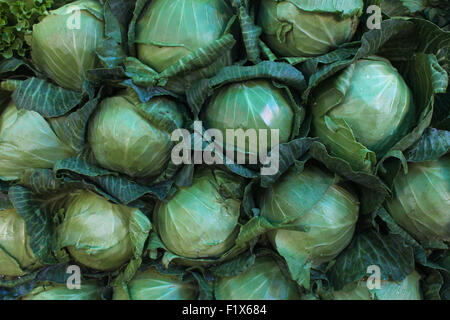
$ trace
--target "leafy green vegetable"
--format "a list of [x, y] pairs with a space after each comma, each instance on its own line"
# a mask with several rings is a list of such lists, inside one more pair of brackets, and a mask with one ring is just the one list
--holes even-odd
[[[265, 129], [269, 131], [267, 134], [267, 150], [262, 150], [268, 152], [272, 147], [270, 130], [279, 130], [279, 142], [284, 143], [289, 142], [293, 134], [294, 120], [294, 112], [290, 105], [291, 102], [286, 97], [282, 89], [278, 89], [268, 81], [260, 80], [252, 80], [239, 83], [231, 84], [221, 89], [213, 96], [201, 115], [201, 119], [205, 121], [205, 125], [209, 128], [214, 128], [220, 130], [225, 140], [227, 136], [227, 129], [242, 129], [245, 131], [250, 129]], [[226, 150], [236, 150], [241, 153], [246, 154], [258, 155], [262, 148], [259, 143], [255, 145], [250, 145], [245, 141], [235, 139], [231, 142], [227, 141]], [[260, 141], [259, 132], [258, 130], [257, 135], [258, 141]], [[217, 143], [225, 143], [225, 141], [217, 141]]]
[[337, 300], [422, 300], [419, 281], [421, 276], [415, 271], [399, 282], [382, 280], [380, 284], [380, 288], [372, 289], [368, 289], [366, 282], [362, 281], [356, 285], [350, 285], [342, 290], [334, 292], [334, 299]]
[[55, 284], [40, 286], [35, 288], [30, 292], [21, 298], [21, 300], [101, 300], [101, 288], [98, 284], [94, 283], [83, 283], [80, 289], [70, 289], [64, 284]]
[[102, 197], [87, 191], [77, 191], [70, 194], [66, 200], [64, 218], [63, 222], [57, 228], [58, 237], [57, 244], [58, 248], [66, 248], [70, 254], [77, 262], [94, 269], [106, 271], [116, 270], [135, 257], [135, 253], [139, 256], [137, 246], [139, 239], [133, 233], [139, 231], [133, 229], [135, 224], [141, 222], [141, 226], [144, 237], [149, 230], [149, 223], [145, 216], [138, 209], [112, 204]]
[[271, 256], [262, 256], [256, 258], [253, 264], [246, 270], [236, 275], [221, 277], [215, 282], [215, 298], [218, 300], [300, 300], [301, 295], [294, 282], [284, 275], [277, 262]]
[[358, 198], [339, 184], [339, 178], [317, 167], [308, 165], [302, 172], [294, 166], [286, 173], [272, 186], [259, 195], [259, 206], [261, 210], [261, 216], [273, 223], [279, 224], [280, 228], [269, 231], [268, 236], [273, 246], [287, 262], [292, 277], [302, 285], [309, 288], [310, 274], [310, 268], [331, 261], [349, 244], [354, 234], [359, 208]]
[[262, 38], [273, 51], [283, 57], [310, 57], [324, 54], [351, 40], [356, 31], [363, 8], [363, 0], [342, 1], [344, 2], [324, 0], [320, 1], [280, 0], [262, 0], [259, 8], [258, 23], [262, 28]]
[[206, 168], [196, 172], [192, 185], [188, 187], [181, 187], [167, 203], [159, 202], [155, 208], [153, 219], [155, 227], [162, 242], [169, 252], [177, 257], [180, 263], [195, 263], [197, 259], [209, 261], [220, 258], [234, 246], [240, 229], [239, 222], [241, 201], [243, 194], [243, 179], [218, 169]]
[[[80, 0], [68, 4], [56, 10], [54, 10], [40, 22], [33, 26], [32, 43], [32, 59], [36, 66], [59, 85], [70, 90], [82, 91], [83, 85], [87, 71], [94, 68], [98, 63], [96, 49], [105, 37], [102, 6], [97, 1], [91, 0]], [[50, 37], [53, 41], [48, 41]]]
[[24, 221], [14, 208], [8, 209], [0, 209], [0, 275], [15, 277], [21, 276], [25, 274], [27, 270], [31, 270], [39, 265], [29, 243], [29, 236], [26, 229]]
[[[450, 8], [447, 0], [76, 0], [0, 0], [0, 300], [249, 300], [445, 300], [450, 298], [450, 95], [448, 91], [450, 68]], [[79, 283], [80, 290], [70, 289]]]
[[102, 167], [124, 173], [132, 177], [153, 177], [162, 173], [167, 167], [174, 144], [171, 140], [171, 133], [176, 129], [182, 127], [184, 120], [183, 108], [175, 100], [163, 96], [155, 97], [145, 104], [134, 98], [132, 94], [123, 93], [103, 100], [89, 124], [89, 142], [95, 157], [97, 161]]
[[[414, 255], [412, 247], [408, 246], [400, 236], [396, 235], [384, 235], [372, 230], [364, 230], [355, 236], [351, 243], [338, 257], [335, 263], [329, 271], [327, 275], [335, 291], [339, 291], [352, 283], [355, 289], [355, 284], [368, 279], [369, 276], [377, 277], [381, 281], [392, 281], [399, 282], [403, 280], [414, 271]], [[373, 272], [378, 269], [379, 273]]]
[[[232, 11], [226, 1], [218, 0], [212, 0], [208, 1], [200, 0], [172, 1], [157, 0], [149, 2], [137, 20], [135, 39], [137, 55], [138, 59], [149, 66], [157, 72], [163, 74], [171, 70], [175, 71], [179, 68], [180, 76], [173, 78], [167, 85], [169, 89], [181, 94], [196, 81], [213, 75], [223, 67], [232, 64], [234, 59], [227, 42], [235, 43], [231, 34], [231, 25], [234, 20]], [[189, 72], [183, 72], [184, 65], [191, 65]], [[208, 48], [213, 48], [215, 52], [208, 53]]]
[[4, 180], [19, 180], [27, 169], [52, 168], [55, 162], [75, 155], [75, 150], [57, 135], [49, 122], [37, 112], [20, 109], [11, 101], [8, 106], [0, 116], [0, 178]]
[[30, 36], [33, 25], [38, 22], [40, 18], [48, 14], [48, 10], [53, 6], [54, 2], [53, 0], [27, 0], [23, 1], [7, 0], [0, 0], [0, 33], [2, 36], [0, 40], [0, 53], [3, 58], [8, 59], [14, 56], [24, 56], [28, 53], [29, 49], [27, 42], [27, 37]]
[[195, 283], [191, 281], [183, 281], [179, 276], [168, 274], [163, 274], [157, 271], [156, 268], [150, 268], [145, 271], [138, 272], [134, 278], [129, 282], [127, 286], [121, 287], [115, 287], [113, 300], [195, 300], [198, 294], [198, 289]]
[[350, 163], [355, 170], [371, 172], [378, 159], [382, 158], [393, 146], [409, 132], [415, 122], [416, 113], [411, 91], [401, 76], [388, 60], [373, 56], [355, 62], [340, 73], [328, 79], [315, 90], [312, 102], [313, 120], [313, 131], [330, 150], [331, 154], [342, 158]]
[[408, 173], [399, 173], [394, 182], [393, 188], [394, 194], [393, 199], [387, 201], [386, 204], [388, 210], [396, 222], [417, 239], [421, 241], [429, 242], [450, 241], [450, 213], [449, 209], [450, 201], [450, 155], [447, 155], [435, 161], [412, 163], [408, 163]]

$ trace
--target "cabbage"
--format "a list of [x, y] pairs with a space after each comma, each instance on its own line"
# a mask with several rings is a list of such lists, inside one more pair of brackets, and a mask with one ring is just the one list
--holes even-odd
[[242, 179], [217, 169], [206, 168], [197, 172], [190, 187], [181, 187], [167, 203], [159, 202], [155, 208], [153, 222], [164, 245], [170, 252], [184, 258], [192, 259], [205, 258], [219, 258], [234, 246], [239, 230], [239, 224], [240, 208], [243, 191]]
[[407, 231], [419, 240], [427, 242], [450, 241], [450, 155], [446, 155], [438, 160], [434, 161], [414, 163], [408, 163], [408, 174], [401, 173], [395, 178], [393, 187], [394, 197], [386, 202], [387, 208], [395, 221]]
[[[231, 160], [235, 164], [258, 165], [270, 163], [272, 171], [278, 161], [270, 161], [279, 155], [276, 146], [290, 142], [299, 137], [303, 137], [308, 127], [300, 128], [305, 120], [305, 111], [300, 105], [300, 101], [296, 93], [306, 88], [306, 82], [301, 72], [289, 64], [270, 61], [264, 61], [255, 65], [249, 66], [236, 65], [224, 68], [214, 77], [197, 82], [187, 93], [187, 99], [194, 115], [199, 117], [206, 131], [202, 134], [206, 141], [214, 141], [206, 147], [208, 152], [214, 151], [214, 158], [229, 164]], [[194, 126], [194, 130], [198, 133], [200, 129]], [[265, 173], [261, 170], [265, 176], [273, 173]], [[280, 152], [282, 158], [286, 153]], [[226, 153], [227, 159], [223, 157]]]
[[76, 152], [60, 139], [53, 130], [50, 124], [39, 113], [22, 109], [18, 110], [12, 101], [0, 116], [0, 179], [7, 180], [19, 180], [27, 169], [41, 169], [52, 168], [57, 161], [74, 156]]
[[53, 11], [40, 22], [33, 26], [32, 43], [32, 58], [35, 65], [59, 85], [65, 88], [81, 92], [84, 79], [87, 71], [96, 67], [97, 63], [96, 49], [103, 40], [104, 36], [103, 8], [99, 2], [91, 0], [80, 0], [68, 4]]
[[101, 288], [95, 283], [82, 283], [80, 289], [70, 289], [64, 284], [55, 284], [51, 283], [53, 284], [39, 286], [35, 288], [29, 293], [22, 297], [21, 300], [101, 300]]
[[0, 275], [16, 277], [24, 275], [26, 271], [32, 269], [37, 266], [37, 261], [31, 248], [29, 242], [29, 236], [27, 233], [24, 221], [14, 208], [0, 210]]
[[[205, 127], [220, 130], [225, 141], [215, 140], [217, 144], [224, 145], [226, 150], [236, 150], [241, 153], [248, 155], [258, 155], [261, 147], [259, 141], [260, 129], [268, 130], [267, 137], [267, 149], [261, 150], [265, 153], [272, 149], [270, 129], [279, 130], [279, 144], [289, 142], [293, 134], [294, 118], [294, 113], [293, 108], [283, 89], [277, 88], [269, 80], [251, 80], [249, 81], [239, 82], [228, 85], [216, 91], [210, 101], [202, 111], [201, 118], [205, 123]], [[247, 143], [245, 140], [235, 139], [231, 141], [226, 140], [227, 135], [226, 133], [227, 129], [242, 129], [245, 131], [249, 129], [255, 129], [258, 143], [254, 144]]]
[[217, 300], [300, 300], [300, 294], [295, 283], [284, 275], [276, 261], [271, 256], [262, 256], [256, 258], [255, 263], [246, 270], [239, 274], [234, 276], [220, 277], [215, 284], [215, 296]]
[[89, 131], [88, 135], [91, 148], [98, 163], [105, 168], [127, 174], [132, 177], [151, 177], [162, 173], [169, 163], [171, 152], [174, 144], [171, 140], [171, 135], [173, 130], [182, 126], [184, 120], [182, 108], [173, 100], [164, 96], [152, 98], [149, 102], [143, 104], [126, 94], [122, 94], [103, 100], [89, 125]]
[[415, 110], [412, 93], [401, 76], [388, 60], [373, 56], [358, 61], [352, 64], [343, 71], [321, 83], [315, 90], [312, 103], [313, 121], [313, 134], [319, 137], [333, 155], [348, 161], [354, 170], [359, 170], [372, 172], [377, 160], [381, 158], [399, 141], [407, 134], [415, 123]]
[[159, 272], [154, 268], [150, 268], [145, 271], [138, 272], [132, 280], [124, 287], [120, 286], [114, 289], [114, 300], [195, 300], [198, 293], [198, 288], [191, 282], [183, 281], [176, 276], [175, 275], [163, 274]]
[[281, 223], [308, 229], [304, 231], [276, 229], [268, 232], [271, 242], [281, 255], [285, 257], [296, 257], [300, 260], [308, 261], [314, 266], [330, 261], [338, 255], [350, 242], [354, 234], [356, 222], [358, 218], [359, 205], [357, 197], [337, 183], [337, 179], [333, 175], [314, 166], [308, 166], [299, 174], [294, 166], [278, 180], [275, 184], [260, 195], [261, 216], [274, 223]]
[[349, 284], [341, 290], [333, 293], [335, 300], [422, 300], [422, 297], [420, 289], [420, 275], [415, 271], [400, 281], [385, 280], [381, 280], [380, 289], [368, 289], [366, 281], [361, 281], [355, 284]]
[[292, 278], [305, 288], [310, 289], [311, 268], [315, 268], [335, 258], [352, 240], [358, 218], [359, 206], [358, 198], [340, 183], [340, 178], [314, 165], [308, 164], [304, 169], [294, 166], [285, 173], [271, 186], [258, 192], [258, 199], [261, 223], [268, 226], [267, 231], [267, 236], [272, 245], [285, 260], [288, 266]]
[[66, 248], [75, 261], [94, 269], [105, 271], [111, 271], [119, 268], [132, 258], [133, 252], [133, 244], [130, 238], [129, 229], [130, 218], [134, 211], [140, 210], [120, 205], [116, 205], [109, 202], [105, 199], [89, 191], [83, 191], [79, 190], [72, 193], [68, 198], [66, 205], [64, 220], [57, 228], [58, 239], [57, 242], [59, 248]]
[[[233, 12], [227, 3], [222, 0], [189, 0], [175, 1], [155, 0], [150, 2], [137, 21], [136, 30], [137, 58], [158, 72], [161, 72], [177, 64], [180, 60], [193, 54], [198, 50], [212, 45], [228, 33]], [[221, 52], [221, 56], [214, 62], [188, 74], [182, 75], [186, 82], [181, 85], [188, 87], [197, 80], [214, 75], [222, 67], [233, 63], [232, 52]], [[181, 94], [186, 88], [179, 89], [173, 87], [169, 89]]]
[[351, 40], [356, 31], [363, 8], [363, 0], [337, 1], [263, 0], [259, 8], [258, 23], [262, 28], [262, 37], [270, 48], [276, 53], [282, 56], [291, 57], [307, 57], [320, 55], [328, 52], [342, 44]]

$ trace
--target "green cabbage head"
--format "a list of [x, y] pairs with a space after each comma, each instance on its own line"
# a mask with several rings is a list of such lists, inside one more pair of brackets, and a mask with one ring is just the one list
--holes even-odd
[[65, 88], [78, 91], [82, 91], [82, 86], [87, 70], [95, 68], [97, 63], [96, 48], [104, 39], [103, 9], [101, 5], [98, 1], [88, 0], [80, 0], [65, 5], [53, 11], [40, 22], [33, 26], [32, 41], [31, 45], [32, 51], [32, 58], [35, 65], [59, 85]]
[[[153, 0], [143, 11], [137, 22], [136, 31], [137, 55], [138, 59], [158, 72], [162, 72], [196, 51], [212, 44], [219, 39], [227, 32], [233, 13], [231, 8], [224, 0], [185, 0], [177, 1]], [[223, 55], [214, 63], [186, 76], [186, 80], [190, 82], [211, 76], [223, 67], [233, 63], [232, 53], [228, 52]]]
[[169, 251], [179, 256], [190, 259], [205, 258], [218, 258], [232, 248], [238, 235], [240, 210], [241, 201], [237, 195], [242, 198], [243, 190], [242, 179], [223, 171], [211, 168], [203, 168], [195, 174], [191, 187], [182, 187], [177, 192], [167, 203], [159, 202], [155, 208], [153, 222], [163, 243]]
[[170, 160], [171, 151], [174, 145], [171, 139], [172, 131], [182, 126], [184, 118], [181, 106], [176, 102], [167, 97], [156, 97], [145, 103], [141, 103], [130, 95], [123, 94], [103, 100], [89, 125], [88, 139], [95, 157], [99, 164], [105, 168], [123, 173], [133, 177], [149, 177], [156, 176], [164, 171]]
[[394, 220], [407, 231], [420, 241], [429, 242], [434, 242], [443, 241], [450, 242], [450, 155], [446, 155], [438, 160], [418, 163], [408, 163], [408, 174], [402, 172], [395, 178], [393, 187], [394, 197], [386, 202], [387, 208]]
[[102, 197], [92, 192], [79, 190], [72, 193], [69, 197], [65, 206], [65, 214], [64, 221], [57, 227], [58, 241], [58, 248], [66, 248], [75, 261], [93, 269], [105, 271], [111, 271], [117, 269], [130, 260], [133, 254], [133, 246], [129, 232], [130, 227], [129, 222], [134, 209], [126, 206], [113, 204]]
[[134, 278], [128, 283], [126, 287], [118, 287], [114, 288], [113, 300], [196, 300], [198, 293], [198, 289], [195, 283], [182, 281], [178, 276], [160, 273], [154, 268], [149, 268], [148, 270], [138, 272]]
[[333, 0], [317, 1], [291, 0], [262, 0], [259, 10], [258, 23], [263, 29], [262, 38], [275, 53], [287, 57], [309, 57], [324, 54], [351, 40], [356, 31], [364, 5], [362, 0], [355, 0], [337, 1]]
[[420, 276], [415, 270], [401, 281], [381, 280], [381, 289], [368, 289], [366, 281], [361, 281], [357, 283], [348, 285], [341, 290], [333, 293], [335, 300], [422, 300], [420, 285]]
[[9, 209], [0, 210], [0, 275], [15, 277], [24, 275], [26, 271], [32, 269], [38, 265], [35, 257], [29, 243], [29, 236], [26, 231], [25, 223], [21, 216], [16, 211], [13, 207]]
[[290, 258], [294, 257], [298, 262], [309, 263], [314, 266], [330, 261], [338, 255], [350, 242], [354, 234], [356, 222], [358, 218], [359, 206], [358, 198], [352, 193], [337, 183], [338, 179], [331, 174], [315, 166], [309, 165], [299, 174], [294, 166], [286, 173], [271, 187], [265, 190], [261, 195], [259, 202], [262, 216], [271, 222], [286, 224], [292, 226], [307, 227], [305, 231], [277, 229], [267, 232], [274, 247], [286, 260], [290, 264]]
[[315, 90], [312, 101], [313, 121], [313, 131], [327, 147], [332, 155], [339, 157], [350, 163], [354, 170], [371, 172], [376, 161], [383, 156], [402, 138], [408, 133], [415, 122], [415, 111], [412, 93], [402, 77], [389, 61], [380, 57], [372, 56], [353, 63], [343, 71], [322, 82]]
[[27, 169], [45, 169], [52, 168], [55, 162], [74, 156], [76, 152], [61, 140], [57, 135], [49, 122], [37, 112], [22, 109], [18, 110], [13, 102], [10, 103], [0, 116], [0, 179], [9, 181], [20, 179]]
[[267, 148], [267, 152], [272, 148], [270, 129], [279, 130], [279, 143], [282, 144], [290, 141], [293, 132], [294, 122], [294, 113], [292, 105], [284, 90], [276, 87], [269, 80], [251, 80], [246, 81], [230, 84], [218, 90], [217, 91], [202, 111], [201, 118], [205, 122], [205, 127], [217, 129], [221, 132], [225, 141], [215, 140], [216, 143], [223, 145], [226, 150], [234, 150], [247, 155], [258, 155], [261, 147], [259, 143], [254, 144], [249, 144], [246, 140], [234, 139], [231, 142], [227, 137], [226, 129], [232, 129], [236, 130], [241, 129], [245, 132], [249, 129], [255, 129], [258, 143], [260, 134], [259, 128], [268, 130], [267, 135]]
[[300, 295], [296, 283], [284, 275], [276, 261], [271, 256], [261, 256], [256, 258], [255, 263], [249, 268], [240, 274], [233, 276], [219, 278], [215, 284], [215, 298], [218, 300], [300, 300]]
[[64, 284], [54, 284], [54, 283], [47, 285], [39, 286], [35, 288], [29, 293], [22, 297], [21, 300], [101, 300], [101, 288], [95, 283], [90, 282], [88, 283], [82, 283], [80, 289], [70, 289]]

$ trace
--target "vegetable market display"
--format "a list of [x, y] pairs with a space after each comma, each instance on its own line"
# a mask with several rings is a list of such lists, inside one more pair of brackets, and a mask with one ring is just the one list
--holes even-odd
[[[450, 66], [450, 7], [446, 0], [176, 0], [35, 0], [0, 0], [0, 249], [0, 300], [450, 300], [450, 97], [448, 90]], [[229, 129], [246, 134], [254, 129], [254, 139], [226, 139]], [[244, 162], [234, 160], [231, 155], [239, 154]]]

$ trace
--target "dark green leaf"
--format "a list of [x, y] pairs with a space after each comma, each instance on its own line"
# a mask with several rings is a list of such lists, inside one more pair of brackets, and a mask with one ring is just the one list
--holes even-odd
[[412, 248], [406, 245], [400, 237], [395, 235], [382, 235], [373, 231], [369, 231], [360, 234], [355, 237], [349, 247], [342, 252], [338, 257], [335, 264], [327, 274], [335, 290], [340, 290], [346, 285], [364, 279], [369, 276], [367, 269], [370, 266], [379, 266], [381, 273], [381, 279], [399, 281], [403, 279], [414, 271], [414, 257]]
[[101, 168], [91, 164], [81, 157], [76, 157], [57, 162], [54, 167], [55, 172], [59, 175], [65, 176], [66, 175], [70, 176], [70, 172], [81, 175], [80, 180], [85, 179], [96, 185], [108, 194], [119, 200], [120, 203], [127, 204], [137, 200], [146, 195], [162, 200], [167, 195], [171, 188], [173, 183], [172, 181], [166, 181], [153, 186], [147, 186], [141, 185], [125, 177]]
[[18, 109], [23, 109], [35, 111], [48, 118], [63, 116], [76, 107], [81, 101], [81, 97], [80, 93], [64, 89], [47, 82], [45, 80], [36, 78], [29, 78], [18, 85], [12, 96], [15, 103]]
[[51, 264], [56, 262], [56, 261], [52, 254], [53, 244], [53, 234], [51, 218], [47, 214], [40, 206], [40, 199], [28, 189], [22, 186], [17, 185], [11, 187], [9, 190], [9, 197], [14, 207], [23, 219], [24, 219], [27, 231], [30, 237], [30, 245], [36, 258], [43, 263]]
[[409, 162], [419, 162], [436, 160], [447, 153], [450, 148], [450, 131], [439, 130], [432, 128], [427, 128], [420, 140], [411, 147], [406, 153], [406, 157]]

